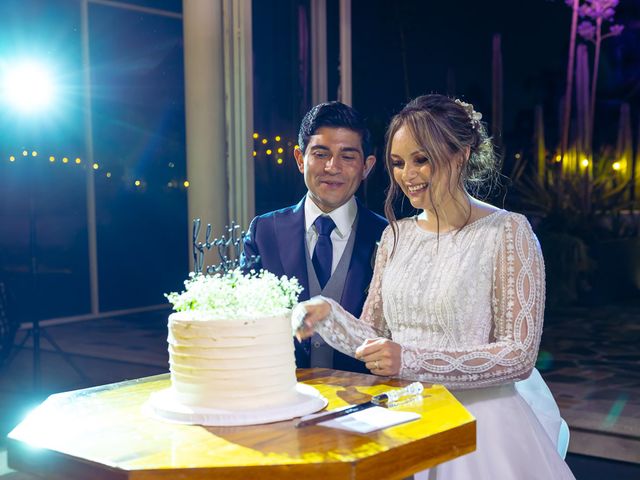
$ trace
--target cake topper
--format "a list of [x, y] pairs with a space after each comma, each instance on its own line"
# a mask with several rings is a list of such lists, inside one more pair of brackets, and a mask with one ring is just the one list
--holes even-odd
[[[230, 226], [225, 226], [228, 237], [223, 234], [220, 238], [215, 238], [211, 240], [212, 229], [211, 224], [207, 224], [205, 235], [204, 242], [198, 240], [201, 227], [201, 220], [197, 217], [193, 222], [193, 233], [192, 237], [193, 243], [194, 275], [205, 273], [209, 275], [216, 274], [220, 274], [225, 275], [241, 267], [249, 270], [251, 266], [259, 262], [259, 256], [246, 257], [241, 266], [241, 257], [243, 250], [244, 240], [248, 234], [242, 230], [238, 236], [239, 225], [232, 221]], [[216, 248], [220, 261], [217, 265], [211, 265], [204, 267], [204, 260], [205, 250], [210, 250], [214, 247]]]

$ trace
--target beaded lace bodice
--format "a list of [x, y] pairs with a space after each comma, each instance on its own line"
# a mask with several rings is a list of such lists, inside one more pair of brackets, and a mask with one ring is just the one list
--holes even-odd
[[420, 229], [416, 217], [401, 220], [397, 223], [399, 234], [395, 251], [392, 257], [393, 234], [389, 226], [383, 234], [376, 257], [374, 275], [360, 321], [349, 314], [337, 303], [331, 300], [331, 315], [315, 328], [329, 344], [354, 357], [356, 348], [368, 338], [386, 337], [402, 345], [402, 364], [399, 376], [403, 378], [441, 384], [454, 389], [475, 388], [511, 382], [527, 377], [535, 364], [542, 330], [544, 307], [544, 266], [539, 244], [526, 218], [522, 215], [499, 210], [468, 225], [459, 231], [437, 234]]

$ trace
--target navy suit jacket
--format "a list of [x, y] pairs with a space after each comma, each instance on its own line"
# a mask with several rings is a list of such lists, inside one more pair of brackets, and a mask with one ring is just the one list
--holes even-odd
[[[296, 277], [304, 289], [299, 297], [300, 302], [309, 299], [307, 267], [305, 255], [305, 234], [304, 197], [298, 204], [258, 216], [251, 223], [244, 245], [244, 253], [245, 257], [259, 256], [259, 262], [252, 266], [255, 270], [264, 269], [278, 276], [286, 275]], [[384, 218], [367, 209], [356, 198], [358, 209], [358, 216], [352, 255], [340, 303], [344, 308], [356, 317], [360, 317], [373, 272], [373, 262], [377, 244], [387, 223]], [[335, 369], [369, 373], [363, 362], [334, 350], [333, 365]], [[298, 368], [308, 368], [310, 364], [309, 356], [295, 338], [295, 355]]]

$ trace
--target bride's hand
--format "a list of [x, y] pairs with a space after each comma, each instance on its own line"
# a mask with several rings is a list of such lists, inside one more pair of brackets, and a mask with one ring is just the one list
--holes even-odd
[[316, 325], [327, 317], [331, 310], [330, 304], [325, 300], [315, 297], [309, 300], [300, 303], [292, 310], [292, 324], [296, 333], [296, 338], [301, 341], [311, 336], [314, 332]]
[[367, 368], [374, 374], [384, 376], [393, 376], [399, 374], [401, 366], [401, 345], [386, 338], [376, 338], [374, 339], [367, 339], [361, 346], [357, 348], [355, 354], [357, 359], [365, 362]]

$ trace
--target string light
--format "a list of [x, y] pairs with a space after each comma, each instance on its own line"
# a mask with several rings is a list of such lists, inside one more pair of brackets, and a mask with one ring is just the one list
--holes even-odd
[[284, 152], [284, 149], [281, 147], [280, 146], [277, 150], [278, 153], [280, 154]]
[[68, 157], [63, 157], [62, 162], [66, 164], [66, 163], [70, 162], [69, 161]]
[[183, 183], [183, 185], [186, 189], [187, 188], [190, 186], [190, 182], [187, 180], [186, 179]]
[[560, 162], [562, 161], [562, 156], [559, 154], [557, 154], [555, 158], [555, 161], [559, 163]]
[[9, 158], [10, 163], [11, 162], [15, 162], [15, 156], [11, 155]]
[[76, 158], [75, 161], [76, 164], [81, 164], [81, 160], [80, 158]]
[[283, 165], [283, 160], [282, 158], [278, 158], [277, 160], [277, 164], [281, 165], [282, 163]]
[[266, 152], [267, 155], [271, 155], [272, 154], [272, 150], [271, 149], [267, 149]]
[[37, 151], [32, 151], [32, 155], [33, 157], [37, 157], [38, 153]]
[[254, 139], [258, 139], [259, 138], [259, 134], [257, 133], [253, 133], [253, 137]]
[[111, 178], [112, 175], [111, 172], [106, 172], [106, 176], [107, 178]]
[[53, 163], [55, 162], [55, 158], [54, 156], [50, 156], [49, 159], [50, 162]]
[[99, 165], [98, 163], [94, 163], [92, 167], [93, 167], [94, 170], [98, 170], [99, 169]]
[[262, 140], [262, 144], [267, 144], [267, 142], [268, 142], [266, 138], [265, 138], [263, 139]]
[[614, 162], [612, 166], [613, 170], [617, 171], [621, 170], [621, 163], [617, 161], [615, 162]]
[[22, 154], [24, 157], [28, 156], [28, 152], [27, 150], [23, 150]]
[[141, 185], [141, 181], [139, 180], [135, 180], [134, 184], [137, 188], [138, 187]]
[[281, 138], [279, 135], [275, 137], [275, 141], [278, 142], [282, 141], [281, 140]]
[[295, 149], [299, 149], [300, 148], [298, 144], [297, 143], [294, 147]]
[[521, 158], [521, 154], [520, 153], [516, 153], [515, 156], [516, 159], [520, 159]]
[[589, 165], [589, 160], [585, 158], [581, 161], [581, 165], [584, 167], [588, 167]]
[[252, 154], [254, 158], [255, 157], [257, 156], [257, 152], [255, 151], [254, 150]]

